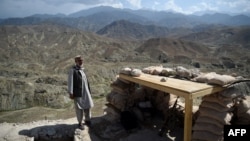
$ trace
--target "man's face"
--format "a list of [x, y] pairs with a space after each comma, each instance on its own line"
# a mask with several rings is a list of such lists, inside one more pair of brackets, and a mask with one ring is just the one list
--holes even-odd
[[78, 59], [77, 58], [76, 63], [78, 66], [82, 66], [83, 62], [83, 60], [82, 59]]

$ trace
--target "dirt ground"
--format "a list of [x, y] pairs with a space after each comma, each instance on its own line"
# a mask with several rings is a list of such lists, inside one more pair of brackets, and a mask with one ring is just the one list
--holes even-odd
[[47, 140], [60, 141], [120, 141], [139, 141], [137, 140], [150, 141], [154, 140], [161, 141], [183, 141], [183, 128], [178, 128], [173, 132], [164, 134], [163, 136], [158, 136], [159, 128], [155, 125], [151, 124], [145, 124], [141, 126], [130, 131], [125, 130], [122, 125], [118, 122], [114, 122], [109, 120], [105, 115], [100, 117], [92, 117], [92, 126], [90, 127], [85, 126], [85, 130], [77, 129], [76, 118], [71, 118], [63, 120], [42, 120], [33, 122], [25, 123], [0, 123], [0, 129], [1, 127], [0, 136], [0, 140], [7, 141], [17, 141], [15, 140], [24, 141], [40, 141], [44, 140], [39, 136], [48, 136], [53, 135], [53, 138]]
[[[63, 119], [67, 119], [75, 117], [75, 110], [72, 104], [71, 106], [65, 109], [57, 109], [42, 107], [34, 107], [26, 109], [19, 110], [13, 111], [0, 112], [0, 123], [6, 122], [11, 123], [24, 123], [36, 121], [41, 120], [52, 120]], [[106, 100], [105, 97], [104, 98], [96, 99], [94, 99], [94, 104], [95, 104], [91, 111], [92, 111], [92, 116], [94, 116], [94, 117], [103, 115], [105, 107]]]
[[[139, 141], [137, 140], [150, 141], [154, 140], [161, 141], [179, 141], [183, 140], [183, 128], [176, 128], [176, 130], [170, 133], [167, 133], [160, 137], [158, 134], [162, 123], [156, 121], [152, 121], [146, 122], [142, 124], [137, 128], [131, 131], [126, 131], [122, 125], [118, 122], [111, 119], [106, 115], [104, 115], [105, 103], [105, 99], [99, 99], [95, 101], [95, 106], [92, 110], [92, 119], [93, 123], [91, 128], [86, 127], [82, 132], [77, 129], [77, 120], [76, 120], [74, 107], [70, 107], [66, 109], [54, 109], [42, 107], [35, 107], [28, 109], [19, 110], [10, 112], [0, 112], [0, 141], [17, 141], [15, 140], [24, 141], [40, 141], [44, 139], [39, 140], [38, 137], [44, 134], [53, 134], [53, 141], [108, 141]], [[65, 139], [65, 134], [67, 135]]]

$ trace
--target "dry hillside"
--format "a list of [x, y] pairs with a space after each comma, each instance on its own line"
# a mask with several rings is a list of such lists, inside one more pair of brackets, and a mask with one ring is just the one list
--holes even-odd
[[[248, 48], [243, 47], [245, 43], [241, 47], [232, 45], [231, 47], [223, 46], [210, 47], [205, 44], [189, 41], [183, 39], [162, 37], [145, 40], [133, 40], [127, 41], [105, 37], [100, 35], [68, 27], [51, 24], [40, 24], [36, 25], [14, 26], [0, 26], [0, 76], [1, 102], [1, 110], [0, 121], [11, 121], [15, 120], [15, 113], [9, 115], [2, 111], [8, 111], [24, 109], [39, 106], [51, 108], [70, 108], [72, 103], [68, 98], [66, 84], [66, 79], [68, 70], [74, 63], [71, 58], [78, 54], [84, 55], [86, 72], [89, 76], [93, 95], [96, 101], [100, 100], [98, 104], [99, 113], [102, 113], [101, 107], [106, 103], [103, 98], [110, 90], [109, 84], [115, 77], [120, 69], [124, 67], [141, 68], [152, 65], [161, 64], [164, 66], [172, 66], [183, 65], [189, 68], [197, 68], [207, 71], [214, 71], [226, 73], [235, 73], [247, 77], [249, 76], [249, 53]], [[68, 115], [62, 114], [58, 115], [68, 117]], [[57, 116], [51, 116], [53, 119]]]

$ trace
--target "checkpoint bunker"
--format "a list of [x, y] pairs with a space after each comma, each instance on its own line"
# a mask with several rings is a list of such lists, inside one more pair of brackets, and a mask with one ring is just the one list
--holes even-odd
[[205, 141], [224, 141], [223, 134], [224, 125], [250, 125], [250, 85], [249, 80], [239, 76], [218, 74], [214, 72], [204, 73], [196, 69], [190, 70], [181, 66], [174, 68], [165, 68], [161, 66], [150, 66], [141, 70], [139, 69], [125, 68], [121, 69], [115, 80], [110, 85], [112, 89], [106, 98], [108, 103], [106, 104], [107, 108], [105, 110], [106, 114], [114, 120], [121, 122], [124, 126], [124, 128], [130, 131], [140, 126], [146, 126], [159, 129], [159, 135], [164, 136], [169, 132], [173, 131], [177, 128], [184, 129], [183, 141], [197, 141], [201, 140]]

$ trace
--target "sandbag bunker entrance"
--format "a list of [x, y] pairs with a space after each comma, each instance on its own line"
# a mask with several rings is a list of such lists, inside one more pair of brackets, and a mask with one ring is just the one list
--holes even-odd
[[[173, 76], [165, 75], [161, 72], [156, 75], [144, 70], [132, 69], [124, 68], [119, 74], [114, 82], [111, 83], [112, 91], [107, 95], [108, 107], [116, 110], [109, 110], [109, 114], [121, 113], [119, 115], [126, 113], [127, 117], [125, 118], [120, 117], [121, 122], [130, 123], [124, 128], [131, 129], [138, 124], [125, 119], [136, 119], [140, 121], [144, 121], [148, 119], [147, 116], [159, 114], [163, 119], [159, 132], [159, 135], [164, 135], [168, 130], [172, 130], [178, 126], [183, 127], [184, 132], [183, 137], [184, 141], [198, 140], [219, 141], [223, 141], [223, 129], [224, 125], [237, 124], [250, 124], [250, 106], [249, 81], [237, 77], [226, 75], [221, 75], [214, 73], [199, 73], [196, 75], [189, 74], [189, 77], [184, 77], [188, 72], [183, 73], [183, 69], [178, 72], [179, 69], [175, 69], [174, 78]], [[195, 98], [200, 98], [201, 100], [198, 106], [192, 104]]]

